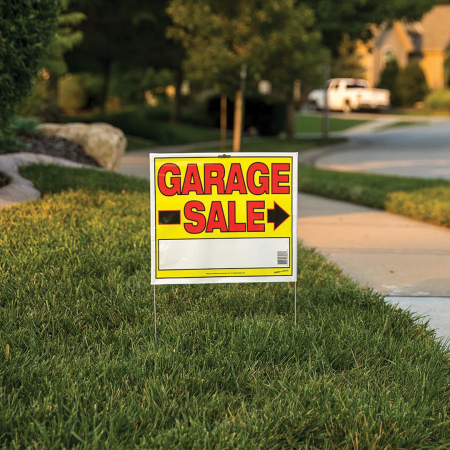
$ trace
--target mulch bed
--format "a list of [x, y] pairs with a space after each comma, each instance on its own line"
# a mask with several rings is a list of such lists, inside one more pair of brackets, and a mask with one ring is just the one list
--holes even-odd
[[[87, 154], [82, 146], [57, 136], [46, 136], [35, 134], [37, 135], [19, 136], [18, 139], [22, 145], [13, 151], [13, 153], [24, 152], [44, 154], [61, 158], [76, 162], [82, 163], [93, 166], [99, 167], [97, 161]], [[11, 153], [0, 149], [0, 154]], [[0, 187], [1, 185], [1, 176], [0, 178]]]
[[9, 181], [7, 177], [0, 172], [0, 188], [8, 184]]

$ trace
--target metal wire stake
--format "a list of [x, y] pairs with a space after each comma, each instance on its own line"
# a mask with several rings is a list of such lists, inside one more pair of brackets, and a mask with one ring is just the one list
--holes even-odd
[[154, 285], [154, 312], [155, 330], [155, 346], [157, 346], [157, 328], [156, 311], [156, 285]]
[[295, 281], [294, 301], [294, 320], [295, 326], [297, 323], [297, 281]]

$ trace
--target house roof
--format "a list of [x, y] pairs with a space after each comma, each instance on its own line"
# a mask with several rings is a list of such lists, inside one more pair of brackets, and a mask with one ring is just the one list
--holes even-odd
[[420, 22], [409, 23], [404, 21], [394, 23], [393, 27], [390, 27], [385, 24], [379, 28], [374, 41], [376, 47], [381, 47], [388, 34], [393, 31], [397, 34], [403, 46], [408, 53], [435, 50], [445, 51], [449, 47], [450, 41], [450, 5], [439, 5], [434, 7], [426, 14]]
[[422, 50], [444, 50], [448, 47], [450, 39], [450, 5], [438, 5], [425, 15], [420, 23], [423, 28], [423, 33]]

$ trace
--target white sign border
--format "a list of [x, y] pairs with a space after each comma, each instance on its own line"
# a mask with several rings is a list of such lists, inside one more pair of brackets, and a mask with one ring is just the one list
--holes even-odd
[[[297, 233], [298, 213], [298, 152], [265, 152], [231, 153], [210, 152], [200, 153], [153, 153], [149, 152], [150, 188], [150, 231], [151, 237], [150, 241], [151, 249], [151, 285], [202, 284], [233, 283], [286, 282], [297, 282], [298, 237]], [[227, 158], [252, 157], [288, 157], [292, 158], [292, 181], [291, 185], [292, 191], [292, 250], [293, 274], [288, 276], [271, 276], [231, 277], [185, 278], [172, 278], [156, 279], [156, 211], [155, 184], [154, 167], [156, 158], [179, 158], [206, 157], [225, 158], [225, 154]]]

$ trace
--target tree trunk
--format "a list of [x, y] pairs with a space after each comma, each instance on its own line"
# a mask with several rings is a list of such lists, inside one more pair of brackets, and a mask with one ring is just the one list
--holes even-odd
[[292, 141], [294, 138], [295, 111], [295, 104], [294, 100], [293, 93], [288, 93], [286, 96], [285, 111], [286, 109], [286, 135], [288, 139]]
[[221, 148], [222, 153], [226, 151], [227, 142], [226, 144], [227, 136], [227, 96], [222, 94], [221, 99], [221, 103], [220, 124]]
[[100, 104], [101, 112], [105, 114], [106, 101], [107, 103], [110, 82], [111, 74], [112, 61], [108, 59], [104, 61], [104, 67], [103, 65], [104, 73], [104, 77], [101, 97], [100, 100]]
[[175, 95], [174, 96], [170, 122], [173, 123], [179, 123], [181, 120], [181, 97], [182, 75], [182, 70], [177, 68], [174, 72]]
[[242, 90], [236, 91], [235, 102], [234, 123], [233, 146], [233, 152], [239, 152], [241, 147], [242, 122]]
[[49, 96], [47, 109], [45, 113], [46, 120], [58, 123], [60, 120], [60, 113], [58, 105], [58, 83], [59, 77], [54, 74], [50, 74], [50, 77], [48, 81], [48, 94]]

